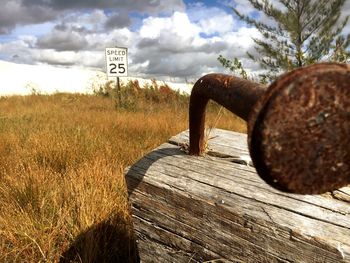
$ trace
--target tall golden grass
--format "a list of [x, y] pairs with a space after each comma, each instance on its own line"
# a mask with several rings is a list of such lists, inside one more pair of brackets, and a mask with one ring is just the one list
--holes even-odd
[[[122, 107], [116, 103], [115, 97], [109, 94], [95, 95], [76, 95], [68, 94], [17, 96], [0, 98], [0, 262], [133, 262], [136, 256], [123, 173], [124, 169], [146, 153], [188, 127], [187, 105], [189, 99], [181, 97], [182, 105], [167, 102], [168, 96], [177, 96], [158, 89], [148, 90], [150, 94], [136, 95], [140, 92], [136, 86], [134, 93], [128, 95], [130, 101]], [[216, 127], [245, 132], [245, 123], [224, 110]], [[218, 107], [212, 105], [207, 117], [209, 123], [216, 123]], [[159, 91], [163, 94], [155, 100]]]

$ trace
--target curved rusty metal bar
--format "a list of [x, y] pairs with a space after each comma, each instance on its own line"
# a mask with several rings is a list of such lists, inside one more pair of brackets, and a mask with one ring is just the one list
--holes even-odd
[[190, 146], [189, 153], [192, 155], [202, 155], [204, 151], [205, 110], [205, 108], [210, 99], [211, 99], [223, 106], [238, 116], [247, 121], [250, 111], [253, 107], [253, 106], [266, 90], [266, 87], [250, 81], [229, 75], [219, 74], [208, 74], [197, 81], [194, 86], [191, 93], [189, 109]]
[[194, 86], [191, 94], [189, 111], [190, 141], [190, 155], [203, 155], [204, 147], [205, 108], [210, 98], [248, 122], [248, 144], [252, 160], [259, 175], [269, 184], [278, 189], [289, 192], [308, 194], [321, 193], [339, 188], [350, 183], [350, 67], [344, 64], [332, 63], [323, 63], [297, 69], [283, 75], [268, 87], [263, 86], [246, 80], [223, 74], [209, 74], [199, 79]]

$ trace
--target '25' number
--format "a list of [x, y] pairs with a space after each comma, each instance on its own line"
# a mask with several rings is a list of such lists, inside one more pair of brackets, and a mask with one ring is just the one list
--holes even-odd
[[110, 63], [109, 66], [111, 66], [110, 71], [110, 73], [114, 74], [118, 74], [118, 73], [120, 74], [125, 73], [125, 65], [121, 63], [117, 64], [113, 63]]

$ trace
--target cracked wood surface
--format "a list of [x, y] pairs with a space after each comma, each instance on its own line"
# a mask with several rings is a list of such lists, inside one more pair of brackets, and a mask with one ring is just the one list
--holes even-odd
[[350, 192], [348, 186], [325, 195], [300, 195], [283, 193], [270, 187], [260, 179], [252, 167], [229, 161], [233, 157], [248, 155], [246, 135], [217, 129], [212, 131], [209, 141], [209, 155], [203, 157], [189, 156], [179, 149], [188, 139], [188, 130], [175, 136], [145, 156], [126, 171], [126, 178], [140, 257], [142, 262], [200, 262], [219, 259], [228, 262], [350, 262]]

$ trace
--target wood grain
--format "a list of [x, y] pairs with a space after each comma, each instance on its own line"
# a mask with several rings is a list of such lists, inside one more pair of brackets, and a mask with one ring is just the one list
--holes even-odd
[[[172, 138], [145, 156], [126, 171], [126, 178], [140, 257], [143, 262], [201, 262], [219, 259], [226, 262], [350, 262], [350, 207], [348, 187], [325, 195], [305, 195], [287, 194], [271, 188], [256, 173], [254, 167], [231, 162], [229, 156], [247, 155], [246, 135], [222, 130], [214, 130], [208, 144], [213, 154], [203, 157], [189, 156], [180, 150], [180, 146], [188, 140], [188, 130]], [[213, 157], [224, 156], [225, 158]]]

